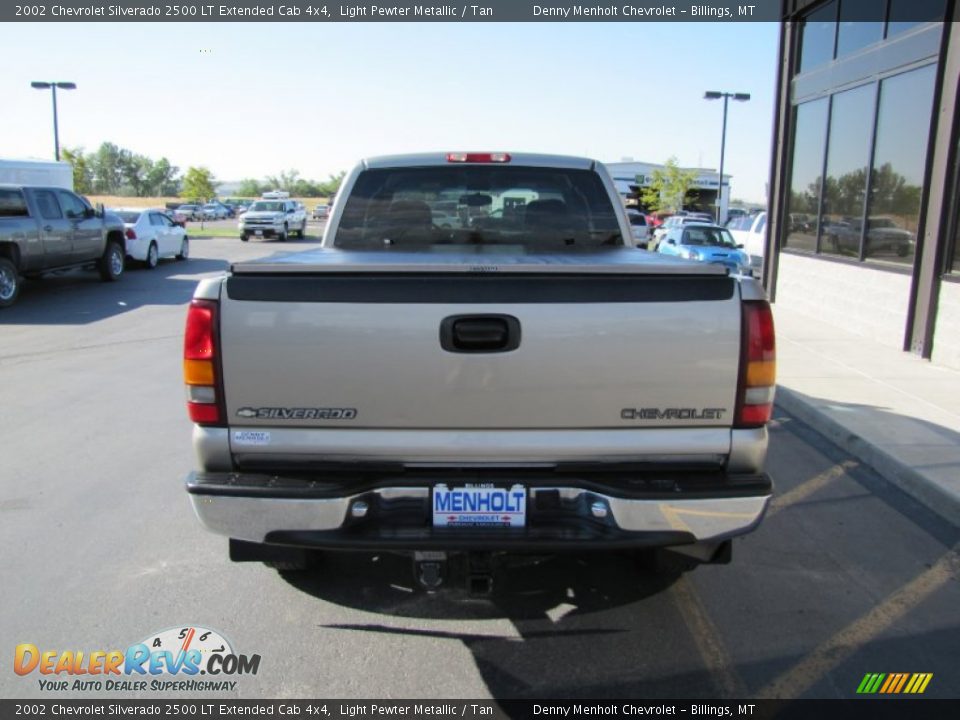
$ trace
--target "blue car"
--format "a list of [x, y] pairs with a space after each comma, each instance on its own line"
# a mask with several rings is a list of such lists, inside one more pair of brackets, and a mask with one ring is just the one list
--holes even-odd
[[738, 245], [729, 231], [725, 228], [717, 225], [704, 223], [688, 223], [688, 224], [670, 229], [660, 242], [657, 248], [658, 253], [694, 260], [723, 265], [733, 273], [747, 275], [752, 275], [750, 260], [748, 254], [742, 250], [743, 245]]

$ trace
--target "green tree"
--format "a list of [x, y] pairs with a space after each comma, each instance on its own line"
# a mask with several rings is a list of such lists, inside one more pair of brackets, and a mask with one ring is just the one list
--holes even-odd
[[179, 168], [170, 164], [166, 157], [162, 157], [153, 163], [146, 175], [146, 182], [149, 196], [175, 196], [179, 194], [180, 188], [180, 183], [178, 178]]
[[335, 175], [330, 173], [328, 180], [319, 184], [318, 186], [319, 194], [328, 197], [334, 195], [338, 190], [346, 174], [345, 170]]
[[302, 182], [299, 178], [299, 171], [292, 169], [287, 171], [283, 171], [278, 175], [266, 177], [266, 184], [273, 190], [279, 190], [293, 193], [298, 182]]
[[674, 156], [666, 161], [663, 168], [656, 168], [651, 175], [650, 184], [642, 189], [641, 200], [647, 208], [654, 212], [667, 212], [674, 213], [682, 209], [687, 196], [697, 177], [696, 171], [680, 169]]
[[181, 197], [193, 201], [198, 201], [207, 200], [216, 196], [215, 181], [211, 171], [204, 167], [189, 167], [187, 171], [182, 183]]
[[257, 180], [252, 178], [248, 178], [241, 180], [235, 194], [241, 197], [257, 197], [263, 192], [264, 188], [263, 184]]
[[118, 194], [123, 184], [123, 171], [126, 160], [125, 153], [130, 154], [111, 142], [104, 142], [89, 159], [92, 172], [93, 184], [93, 192], [100, 194]]
[[61, 153], [64, 160], [72, 166], [73, 174], [73, 185], [76, 192], [82, 194], [91, 194], [93, 189], [92, 172], [87, 156], [84, 153], [82, 148], [71, 149], [67, 148], [63, 148]]

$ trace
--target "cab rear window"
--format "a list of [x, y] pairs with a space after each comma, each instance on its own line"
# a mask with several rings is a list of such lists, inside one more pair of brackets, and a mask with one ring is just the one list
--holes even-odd
[[592, 248], [623, 245], [615, 209], [598, 175], [588, 170], [473, 165], [467, 166], [377, 169], [361, 172], [347, 200], [333, 241], [336, 247], [357, 249], [412, 248], [451, 245], [502, 245], [545, 250]]
[[23, 195], [20, 190], [12, 189], [0, 189], [0, 217], [24, 217], [29, 215], [26, 203]]

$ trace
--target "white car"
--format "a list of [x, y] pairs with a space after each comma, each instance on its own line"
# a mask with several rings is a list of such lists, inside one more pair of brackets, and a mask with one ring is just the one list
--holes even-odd
[[174, 257], [180, 260], [186, 260], [189, 255], [189, 240], [183, 227], [176, 225], [164, 211], [159, 209], [121, 208], [112, 211], [122, 219], [125, 226], [125, 240], [127, 257], [144, 263], [147, 268], [152, 269], [156, 267], [160, 258]]
[[219, 206], [215, 204], [207, 204], [202, 206], [201, 210], [202, 214], [202, 219], [207, 220], [214, 220], [226, 218], [226, 212]]
[[634, 240], [637, 247], [646, 248], [650, 235], [650, 227], [646, 215], [636, 210], [627, 210], [628, 219], [629, 219]]
[[727, 227], [737, 244], [742, 246], [745, 252], [749, 255], [751, 267], [758, 269], [762, 264], [764, 253], [764, 245], [767, 212], [761, 212], [757, 214], [740, 216], [728, 221]]

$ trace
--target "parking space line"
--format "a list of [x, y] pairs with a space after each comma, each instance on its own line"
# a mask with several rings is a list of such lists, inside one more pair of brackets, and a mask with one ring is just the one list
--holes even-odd
[[872, 610], [855, 621], [818, 646], [798, 663], [760, 690], [755, 697], [779, 699], [796, 699], [864, 645], [879, 636], [923, 601], [960, 573], [960, 543], [940, 558], [934, 565], [894, 592]]
[[786, 508], [804, 500], [842, 476], [850, 470], [859, 466], [859, 461], [847, 460], [807, 480], [780, 496], [775, 496], [771, 502], [766, 514], [767, 518], [771, 517]]
[[671, 589], [682, 617], [695, 644], [702, 661], [719, 690], [721, 698], [736, 698], [747, 697], [745, 685], [740, 677], [730, 656], [725, 647], [715, 626], [707, 614], [692, 583], [687, 576], [681, 576]]

